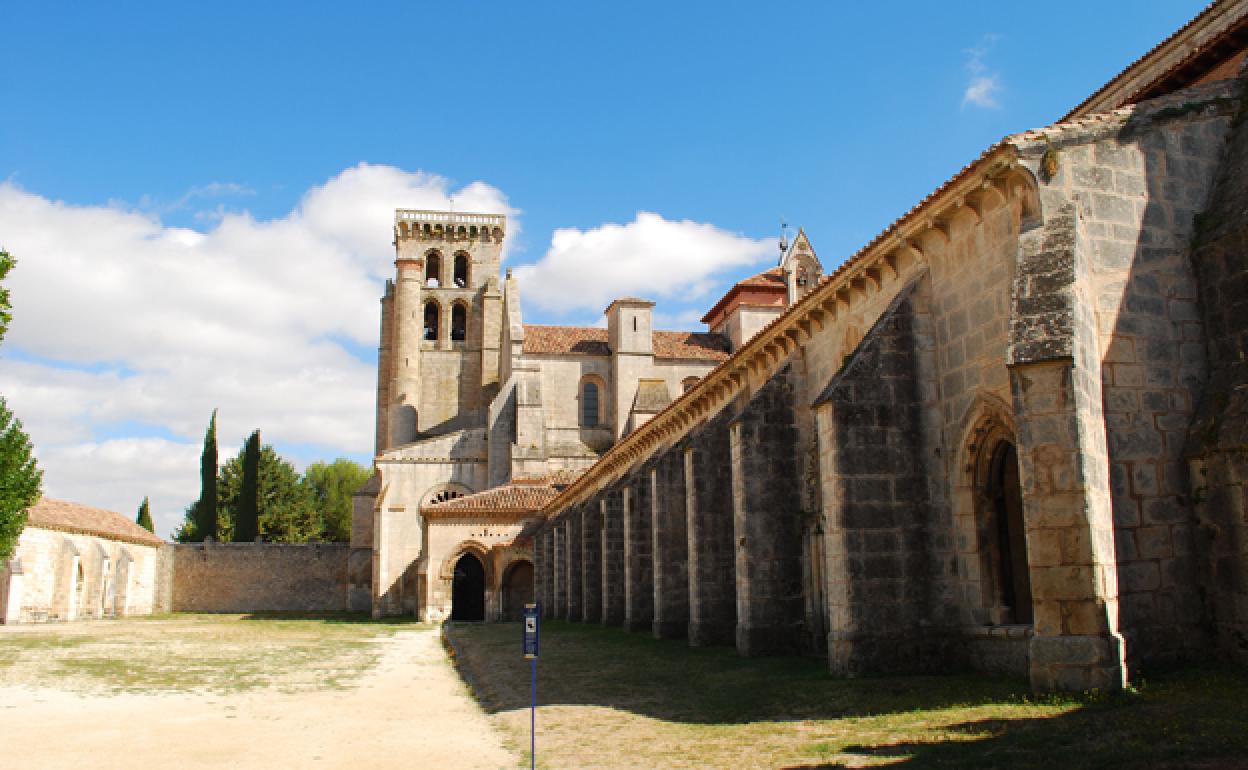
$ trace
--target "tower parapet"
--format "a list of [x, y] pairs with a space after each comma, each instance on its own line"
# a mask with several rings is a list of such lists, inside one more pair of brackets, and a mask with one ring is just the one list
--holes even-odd
[[462, 241], [476, 240], [487, 241], [500, 241], [505, 237], [506, 215], [476, 213], [402, 209], [397, 209], [395, 215], [395, 240], [408, 239]]

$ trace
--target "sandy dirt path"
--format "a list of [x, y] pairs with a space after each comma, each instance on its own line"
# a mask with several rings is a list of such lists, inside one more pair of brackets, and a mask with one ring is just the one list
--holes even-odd
[[287, 694], [262, 690], [230, 695], [187, 693], [96, 695], [46, 688], [0, 687], [0, 768], [93, 768], [97, 770], [148, 768], [471, 768], [490, 769], [516, 767], [520, 758], [510, 753], [449, 664], [436, 630], [403, 630], [378, 642], [385, 649], [377, 666], [350, 689]]

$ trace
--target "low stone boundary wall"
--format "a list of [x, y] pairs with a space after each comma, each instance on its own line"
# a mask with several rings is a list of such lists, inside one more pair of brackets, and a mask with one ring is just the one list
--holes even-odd
[[348, 573], [350, 545], [340, 544], [204, 543], [174, 545], [172, 609], [176, 612], [339, 612], [348, 610]]

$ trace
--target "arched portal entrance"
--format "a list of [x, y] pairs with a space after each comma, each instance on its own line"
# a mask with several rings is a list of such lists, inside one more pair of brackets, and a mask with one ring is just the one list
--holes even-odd
[[471, 553], [466, 553], [457, 561], [454, 571], [452, 587], [452, 606], [451, 619], [459, 621], [483, 621], [485, 617], [485, 570], [479, 559]]
[[982, 498], [986, 504], [989, 521], [987, 536], [991, 539], [995, 575], [1003, 622], [1025, 624], [1033, 623], [1032, 603], [1017, 453], [1013, 444], [1007, 440], [1001, 440], [991, 447], [985, 474], [981, 477], [983, 485]]
[[508, 568], [503, 581], [501, 603], [503, 620], [510, 621], [518, 621], [522, 619], [525, 604], [533, 602], [534, 590], [534, 573], [533, 564], [526, 560], [521, 560], [514, 563]]

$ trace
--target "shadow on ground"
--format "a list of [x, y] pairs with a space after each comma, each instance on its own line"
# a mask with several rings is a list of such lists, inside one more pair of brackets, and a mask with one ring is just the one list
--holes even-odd
[[[1161, 767], [1248, 768], [1248, 671], [1241, 668], [1187, 669], [1160, 674], [1122, 695], [1031, 695], [1025, 680], [970, 674], [833, 679], [820, 660], [793, 658], [742, 658], [729, 648], [690, 648], [682, 641], [656, 641], [647, 635], [578, 624], [545, 622], [538, 671], [538, 706], [600, 707], [665, 722], [710, 729], [718, 735], [736, 726], [757, 741], [761, 724], [769, 740], [791, 733], [794, 752], [810, 761], [767, 765], [809, 770], [877, 763], [913, 767]], [[483, 707], [492, 714], [527, 709], [530, 701], [528, 662], [522, 659], [520, 624], [449, 625], [443, 628], [459, 669]], [[588, 708], [575, 727], [592, 740], [594, 711]], [[603, 727], [624, 743], [628, 732], [614, 721]]]

